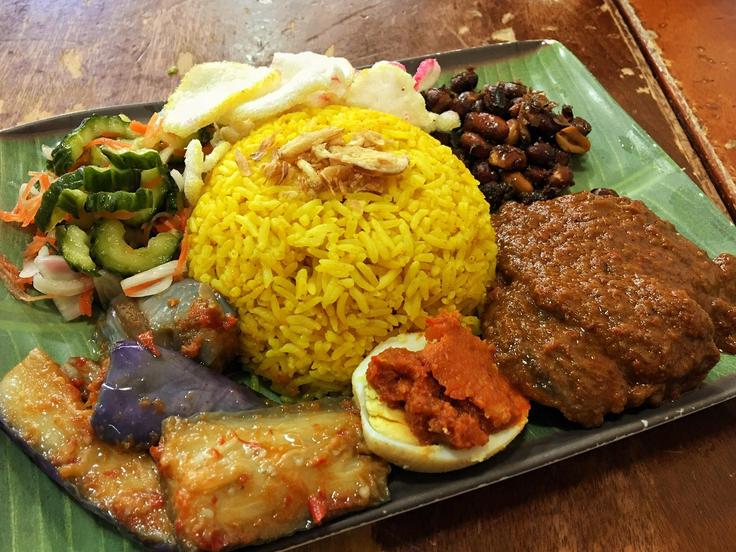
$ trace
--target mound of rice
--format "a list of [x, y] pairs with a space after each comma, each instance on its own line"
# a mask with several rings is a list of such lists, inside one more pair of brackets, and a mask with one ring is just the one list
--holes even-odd
[[[394, 334], [423, 328], [426, 317], [454, 307], [466, 315], [475, 315], [495, 272], [496, 245], [488, 207], [475, 181], [461, 161], [431, 136], [394, 116], [364, 109], [334, 106], [291, 113], [265, 124], [234, 146], [214, 170], [189, 222], [190, 239], [189, 272], [195, 279], [211, 284], [239, 310], [243, 349], [249, 369], [271, 380], [274, 389], [286, 394], [315, 393], [345, 389], [356, 366], [375, 345]], [[387, 177], [385, 193], [351, 192], [344, 195], [295, 193], [291, 175], [279, 185], [262, 172], [274, 150], [300, 134], [329, 126], [345, 129], [347, 141], [351, 132], [371, 130], [381, 133], [386, 141], [385, 151], [403, 152], [409, 159], [409, 167], [400, 174]], [[254, 155], [273, 139], [273, 148], [256, 161]]]

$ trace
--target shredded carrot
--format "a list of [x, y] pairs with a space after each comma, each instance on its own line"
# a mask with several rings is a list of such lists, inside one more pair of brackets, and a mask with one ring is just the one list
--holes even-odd
[[148, 182], [142, 184], [142, 187], [151, 189], [156, 187], [157, 185], [161, 183], [162, 179], [160, 175]]
[[169, 231], [178, 229], [178, 222], [175, 216], [165, 216], [158, 219], [154, 225], [157, 232], [161, 233]]
[[56, 244], [56, 239], [52, 237], [42, 234], [36, 234], [26, 248], [23, 253], [23, 258], [27, 260], [34, 258], [40, 250], [40, 249], [46, 245], [52, 245], [52, 246]]
[[90, 317], [92, 316], [92, 306], [93, 300], [94, 288], [90, 288], [82, 293], [80, 296], [79, 303], [80, 311], [82, 315]]
[[147, 288], [163, 280], [165, 278], [163, 277], [157, 279], [149, 281], [143, 282], [134, 286], [132, 286], [124, 290], [125, 295], [130, 296], [130, 295], [146, 289]]
[[48, 173], [42, 172], [44, 173], [40, 173], [39, 177], [39, 181], [41, 186], [41, 190], [44, 192], [48, 190], [49, 189], [51, 185], [51, 181], [49, 176]]
[[154, 112], [149, 119], [147, 126], [149, 128], [158, 126], [162, 123], [159, 120], [159, 114], [158, 112]]
[[131, 149], [131, 144], [106, 137], [100, 137], [90, 141], [84, 148], [90, 148], [97, 145], [105, 145], [116, 148], [127, 149]]
[[91, 155], [89, 149], [85, 149], [82, 154], [77, 160], [66, 172], [72, 172], [82, 166], [89, 164], [91, 160]]
[[34, 197], [34, 193], [38, 192], [36, 184], [40, 182], [40, 177], [36, 174], [30, 174], [30, 179], [20, 187], [19, 192], [19, 200], [18, 205], [22, 206], [29, 201]]
[[136, 120], [132, 120], [129, 125], [130, 130], [140, 135], [145, 135], [147, 129], [147, 125], [141, 122]]
[[191, 210], [190, 208], [183, 208], [173, 216], [170, 215], [159, 218], [155, 223], [154, 227], [159, 233], [173, 230], [177, 230], [185, 234], [187, 221]]
[[39, 195], [31, 199], [26, 202], [24, 219], [22, 225], [24, 227], [31, 225], [35, 222], [35, 216], [41, 205], [43, 196]]
[[186, 224], [190, 215], [191, 215], [192, 207], [184, 207], [178, 211], [177, 215], [181, 221], [181, 226], [179, 229], [184, 233], [186, 229]]
[[173, 155], [179, 157], [184, 157], [186, 152], [186, 150], [182, 148], [178, 148], [173, 151]]
[[162, 133], [163, 121], [157, 112], [154, 112], [148, 122], [146, 130], [143, 139], [143, 145], [146, 147], [153, 147], [159, 142]]
[[12, 212], [4, 211], [0, 211], [0, 221], [7, 222], [22, 222], [23, 218], [19, 214]]
[[10, 211], [0, 211], [0, 221], [9, 222], [16, 222], [20, 223], [22, 227], [28, 226], [34, 222], [36, 213], [40, 207], [42, 200], [43, 193], [50, 187], [51, 183], [49, 176], [45, 173], [34, 172], [30, 173], [30, 179], [19, 188], [18, 200], [14, 208]]
[[187, 258], [189, 250], [189, 234], [185, 231], [181, 244], [180, 254], [174, 271], [173, 276], [174, 281], [179, 281], [183, 277], [186, 270], [187, 264]]
[[29, 171], [29, 176], [34, 177], [38, 177], [39, 181], [40, 191], [42, 193], [48, 190], [51, 186], [58, 178], [53, 173], [45, 172], [37, 172]]

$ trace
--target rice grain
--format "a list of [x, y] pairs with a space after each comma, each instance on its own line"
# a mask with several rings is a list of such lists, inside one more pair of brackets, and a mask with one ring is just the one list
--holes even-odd
[[[471, 317], [482, 303], [495, 270], [496, 243], [487, 206], [476, 182], [460, 160], [428, 134], [391, 115], [355, 108], [333, 106], [290, 113], [261, 126], [232, 148], [214, 169], [188, 223], [191, 240], [189, 270], [194, 278], [209, 283], [238, 309], [243, 351], [249, 369], [271, 380], [274, 389], [285, 394], [316, 393], [345, 389], [356, 366], [377, 343], [401, 332], [423, 329], [426, 317], [454, 307]], [[327, 190], [314, 197], [298, 189], [296, 168], [280, 183], [268, 178], [266, 168], [276, 150], [299, 135], [329, 127], [343, 128], [346, 144], [353, 133], [369, 130], [380, 133], [386, 144], [384, 150], [406, 155], [410, 166], [400, 174], [385, 176], [385, 193], [352, 192], [336, 195]], [[248, 160], [248, 172], [242, 170], [243, 159]]]

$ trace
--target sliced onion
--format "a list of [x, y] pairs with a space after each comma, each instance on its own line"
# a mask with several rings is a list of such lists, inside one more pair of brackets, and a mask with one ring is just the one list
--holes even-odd
[[74, 280], [80, 278], [80, 273], [73, 271], [64, 258], [59, 255], [47, 255], [42, 257], [40, 256], [36, 258], [35, 263], [39, 271], [45, 278], [53, 280]]
[[74, 280], [62, 280], [50, 279], [39, 273], [33, 276], [33, 287], [40, 292], [57, 297], [71, 297], [82, 293], [93, 287], [93, 282], [91, 278], [87, 276], [80, 276]]
[[174, 147], [172, 146], [168, 146], [159, 153], [162, 163], [166, 164], [173, 153], [174, 151]]
[[61, 315], [65, 321], [74, 320], [82, 315], [79, 295], [68, 297], [58, 297], [53, 299], [54, 302]]
[[121, 286], [124, 290], [127, 288], [139, 285], [148, 282], [160, 279], [169, 276], [173, 276], [178, 262], [177, 260], [173, 260], [127, 278], [121, 281]]
[[439, 64], [435, 58], [427, 58], [420, 63], [413, 78], [415, 83], [414, 88], [417, 91], [427, 90], [433, 86], [439, 78], [441, 73], [441, 69]]
[[41, 151], [45, 159], [50, 160], [48, 161], [52, 160], [52, 153], [53, 149], [52, 147], [45, 144], [41, 144]]
[[184, 180], [183, 176], [179, 170], [175, 169], [170, 170], [170, 174], [180, 191], [183, 191], [184, 185]]
[[50, 253], [48, 246], [44, 245], [38, 252], [37, 257], [37, 259], [41, 257], [45, 257], [49, 255]]
[[125, 292], [126, 296], [136, 298], [151, 296], [163, 292], [171, 286], [173, 282], [173, 276], [169, 276], [151, 282], [148, 286], [136, 289], [135, 291], [129, 291]]
[[133, 290], [127, 290], [124, 294], [128, 297], [148, 297], [167, 290], [175, 280], [171, 275], [157, 280], [153, 280], [151, 283], [144, 286], [133, 288]]
[[34, 260], [25, 260], [22, 269], [19, 274], [18, 273], [19, 278], [28, 278], [33, 276], [39, 272], [39, 269]]
[[[141, 297], [154, 295], [168, 288], [173, 281], [173, 277], [178, 261], [174, 260], [127, 278], [121, 281], [121, 287], [126, 296], [133, 297]], [[132, 292], [131, 288], [136, 288]]]

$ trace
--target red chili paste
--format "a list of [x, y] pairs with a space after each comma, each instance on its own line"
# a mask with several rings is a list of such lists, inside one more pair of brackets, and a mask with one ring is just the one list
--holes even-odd
[[371, 358], [366, 380], [376, 391], [379, 397], [391, 407], [404, 410], [411, 431], [424, 444], [446, 444], [456, 448], [469, 448], [486, 444], [490, 434], [511, 426], [527, 415], [530, 407], [528, 400], [518, 393], [499, 372], [494, 360], [495, 347], [475, 336], [461, 324], [459, 312], [445, 312], [432, 319], [428, 319], [425, 334], [428, 343], [422, 351], [414, 352], [404, 348], [390, 348]]
[[153, 331], [151, 330], [146, 331], [146, 332], [139, 334], [136, 338], [140, 345], [149, 351], [154, 357], [160, 357], [160, 352], [154, 341]]

